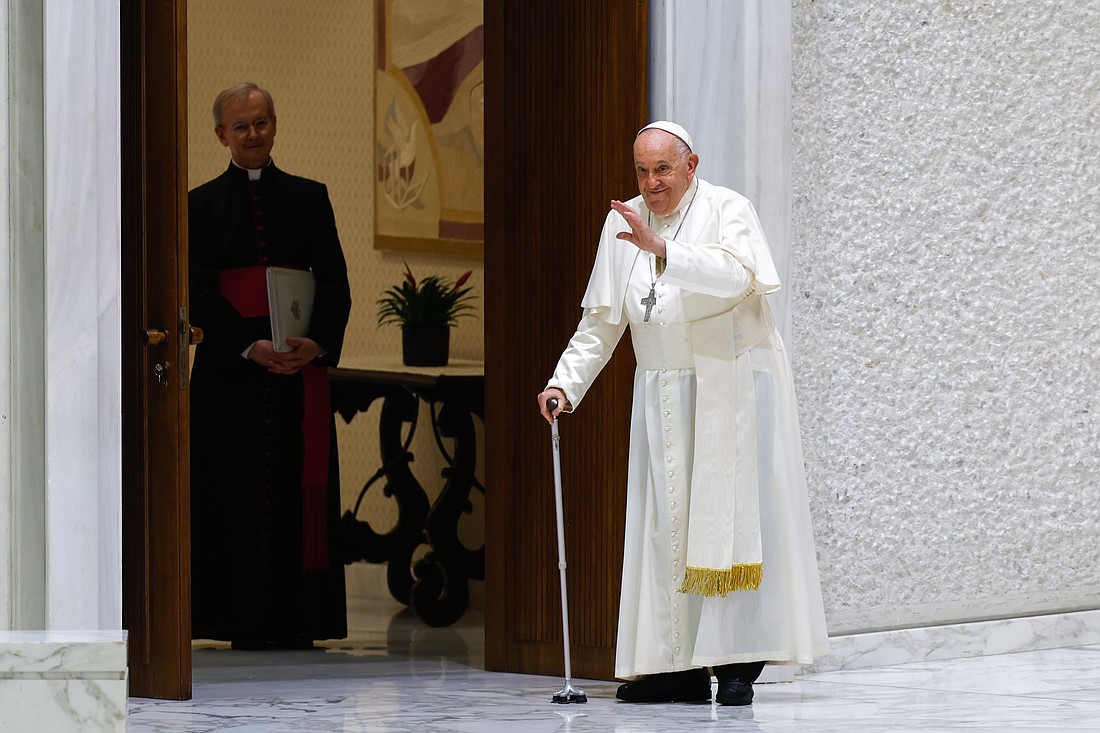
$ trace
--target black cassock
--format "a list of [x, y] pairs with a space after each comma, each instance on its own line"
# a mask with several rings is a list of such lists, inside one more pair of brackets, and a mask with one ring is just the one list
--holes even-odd
[[191, 383], [192, 637], [256, 642], [341, 638], [347, 634], [344, 570], [339, 550], [339, 480], [334, 421], [330, 411], [326, 420], [330, 443], [327, 489], [315, 494], [325, 503], [321, 534], [323, 545], [312, 554], [322, 560], [303, 570], [303, 543], [309, 541], [303, 527], [303, 375], [281, 376], [240, 355], [256, 340], [272, 338], [268, 316], [244, 318], [219, 290], [219, 271], [262, 266], [286, 266], [312, 269], [317, 286], [309, 336], [326, 351], [314, 364], [323, 367], [338, 364], [351, 303], [346, 264], [325, 185], [288, 174], [269, 164], [258, 181], [250, 182], [246, 171], [231, 164], [227, 172], [189, 192], [191, 323], [204, 331], [204, 341], [197, 347]]

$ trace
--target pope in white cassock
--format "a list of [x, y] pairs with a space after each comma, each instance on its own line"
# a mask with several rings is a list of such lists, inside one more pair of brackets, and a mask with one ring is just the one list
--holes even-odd
[[[699, 160], [686, 129], [662, 120], [640, 130], [632, 148], [640, 195], [627, 202], [614, 201], [604, 224], [578, 327], [538, 402], [547, 421], [577, 408], [629, 324], [636, 357], [628, 477], [625, 541], [615, 674], [630, 681], [620, 686], [616, 697], [631, 702], [702, 702], [711, 700], [710, 667], [719, 681], [715, 701], [726, 706], [752, 703], [753, 685], [765, 663], [806, 664], [827, 650], [827, 637], [806, 490], [803, 459], [789, 359], [765, 297], [781, 285], [752, 203], [732, 190], [707, 183], [695, 175]], [[555, 412], [546, 407], [551, 397], [560, 401]]]

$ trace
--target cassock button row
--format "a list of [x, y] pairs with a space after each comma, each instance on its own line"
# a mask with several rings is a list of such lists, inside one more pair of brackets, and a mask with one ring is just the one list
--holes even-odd
[[670, 414], [670, 412], [666, 410], [667, 411], [663, 411], [663, 415], [664, 417], [668, 417]]
[[668, 395], [665, 395], [661, 397], [663, 402], [668, 402], [669, 398], [669, 396]]
[[678, 546], [677, 544], [673, 544], [672, 546], [672, 550], [673, 552], [677, 552], [678, 550]]
[[671, 479], [675, 475], [673, 471], [669, 471], [668, 474], [668, 475]]
[[668, 489], [669, 493], [671, 494], [675, 492], [675, 487], [673, 486], [669, 486]]
[[661, 382], [661, 386], [667, 386], [668, 383], [667, 380], [662, 380]]
[[676, 506], [676, 502], [675, 501], [671, 501], [669, 507], [670, 505], [670, 510], [675, 510]]
[[673, 462], [673, 460], [672, 456], [668, 456], [666, 459], [666, 462], [671, 463]]
[[679, 559], [675, 559], [673, 562], [673, 565], [677, 567], [679, 567], [680, 563]]
[[670, 447], [672, 446], [672, 442], [670, 441], [666, 441], [666, 447]]

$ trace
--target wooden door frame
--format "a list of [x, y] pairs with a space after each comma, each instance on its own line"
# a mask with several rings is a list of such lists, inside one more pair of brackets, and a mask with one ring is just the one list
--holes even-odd
[[[186, 382], [187, 348], [187, 256], [186, 185], [187, 179], [186, 0], [121, 0], [122, 232], [123, 524], [123, 627], [127, 629], [131, 696], [184, 699], [191, 698], [190, 502], [189, 481], [189, 400]], [[145, 346], [141, 336], [149, 328], [165, 331], [164, 344]], [[159, 384], [152, 370], [155, 363], [167, 364], [167, 384]]]

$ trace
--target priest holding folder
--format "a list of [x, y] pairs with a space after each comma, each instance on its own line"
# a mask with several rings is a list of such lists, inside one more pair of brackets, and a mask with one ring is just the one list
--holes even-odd
[[[335, 434], [326, 368], [338, 363], [351, 304], [346, 265], [325, 185], [277, 169], [270, 156], [278, 126], [271, 94], [253, 84], [241, 84], [220, 92], [213, 105], [214, 133], [232, 156], [226, 172], [189, 192], [191, 323], [204, 330], [204, 340], [197, 348], [191, 384], [192, 637], [230, 640], [234, 649], [311, 649], [315, 640], [347, 636], [344, 572], [338, 546], [339, 482]], [[312, 271], [316, 290], [306, 337], [286, 339], [291, 351], [274, 350], [265, 276], [271, 266]]]

